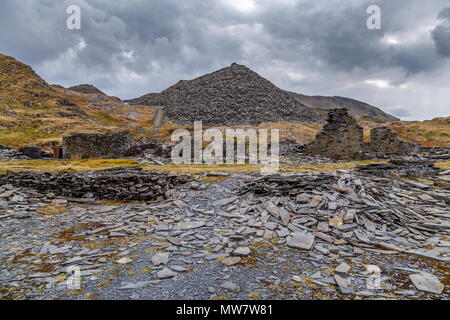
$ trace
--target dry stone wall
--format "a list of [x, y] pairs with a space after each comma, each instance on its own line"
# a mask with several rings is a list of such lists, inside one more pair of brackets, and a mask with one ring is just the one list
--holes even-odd
[[128, 167], [130, 168], [117, 168], [92, 172], [73, 173], [67, 172], [47, 173], [49, 172], [9, 172], [0, 176], [0, 185], [10, 184], [16, 187], [23, 187], [30, 188], [38, 192], [45, 194], [52, 193], [58, 196], [63, 196], [75, 198], [90, 198], [110, 200], [156, 200], [163, 197], [167, 191], [177, 186], [185, 184], [189, 179], [184, 176], [171, 175], [167, 173], [143, 171], [141, 168]]

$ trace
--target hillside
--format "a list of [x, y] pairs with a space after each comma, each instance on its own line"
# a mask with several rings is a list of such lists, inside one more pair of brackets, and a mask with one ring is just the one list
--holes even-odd
[[186, 125], [192, 125], [194, 121], [202, 120], [205, 125], [257, 125], [268, 122], [318, 123], [319, 119], [315, 113], [285, 91], [280, 89], [245, 66], [233, 63], [231, 66], [189, 81], [181, 81], [158, 94], [151, 94], [140, 98], [126, 101], [131, 104], [165, 105], [167, 118], [176, 123]]
[[388, 125], [391, 130], [399, 134], [402, 139], [406, 141], [419, 143], [425, 146], [438, 147], [450, 146], [450, 117], [441, 117], [430, 120], [420, 121], [404, 121]]
[[[204, 90], [210, 96], [221, 85], [229, 86], [234, 83], [228, 78], [234, 76], [235, 68], [245, 73], [237, 78], [249, 77], [250, 85], [236, 85], [231, 92], [253, 93], [252, 84], [258, 83], [268, 90], [275, 90], [263, 97], [284, 99], [286, 95], [280, 94], [279, 89], [242, 66], [235, 66], [191, 81], [183, 81], [159, 94], [152, 94], [130, 101], [137, 105], [127, 105], [117, 98], [98, 93], [93, 86], [88, 87], [91, 93], [82, 93], [56, 85], [50, 85], [35, 73], [32, 68], [8, 56], [0, 55], [0, 144], [15, 147], [30, 145], [50, 146], [61, 142], [62, 136], [77, 132], [87, 132], [96, 133], [127, 128], [137, 137], [152, 135], [151, 125], [154, 115], [155, 109], [144, 105], [164, 105], [168, 99], [185, 99], [180, 108], [173, 109], [171, 115], [190, 124], [178, 124], [172, 121], [166, 121], [160, 129], [158, 136], [168, 141], [171, 133], [174, 129], [193, 126], [188, 120], [199, 117], [199, 113], [194, 114], [186, 106], [186, 101], [199, 99], [204, 96]], [[398, 132], [403, 140], [422, 143], [427, 146], [450, 146], [450, 118], [439, 118], [428, 121], [398, 122], [387, 124], [393, 131]], [[310, 114], [304, 105], [286, 98], [284, 105], [290, 107], [299, 106], [301, 112], [295, 114], [295, 119], [287, 117], [288, 121], [278, 121], [286, 114], [265, 114], [261, 110], [262, 117], [257, 117], [258, 121], [265, 120], [257, 124], [257, 128], [279, 128], [281, 140], [289, 139], [303, 143], [312, 141], [321, 128], [320, 124], [299, 124], [296, 120]], [[241, 117], [235, 109], [231, 108], [221, 113], [222, 108], [215, 111], [213, 120], [233, 116], [231, 125], [213, 125], [221, 128], [235, 127], [249, 128], [255, 125], [243, 125], [233, 119], [249, 121], [250, 113], [245, 114]], [[363, 118], [358, 120], [367, 130], [381, 124]], [[220, 105], [222, 99], [229, 99], [221, 92], [216, 99], [212, 95], [213, 105]], [[197, 91], [188, 90], [190, 96], [177, 92], [195, 87]], [[206, 87], [200, 86], [204, 80], [207, 84]], [[206, 119], [211, 119], [212, 115], [207, 113]], [[211, 78], [215, 84], [211, 86]], [[262, 103], [259, 107], [267, 106]], [[201, 95], [196, 98], [195, 93]], [[239, 99], [234, 106], [238, 106]], [[209, 107], [203, 103], [202, 107]]]
[[102, 132], [119, 129], [128, 128], [137, 135], [146, 134], [154, 112], [153, 108], [138, 106], [128, 106], [119, 99], [114, 97], [109, 97], [103, 94], [90, 94], [77, 92], [55, 85], [51, 86], [34, 72], [32, 68], [8, 56], [0, 54], [0, 145], [6, 145], [16, 147], [27, 145], [35, 145], [48, 146], [60, 143], [62, 136], [76, 132]]
[[383, 123], [384, 122], [393, 122], [401, 120], [385, 112], [378, 108], [363, 102], [356, 100], [344, 97], [309, 96], [292, 92], [289, 92], [298, 100], [305, 105], [313, 109], [321, 118], [325, 119], [327, 116], [328, 110], [338, 108], [347, 108], [351, 115], [361, 120], [365, 120]]

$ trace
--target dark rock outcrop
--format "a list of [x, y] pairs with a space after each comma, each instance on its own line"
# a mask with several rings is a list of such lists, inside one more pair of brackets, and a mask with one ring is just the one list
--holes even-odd
[[343, 97], [333, 96], [335, 97], [319, 96], [309, 96], [292, 92], [289, 93], [305, 105], [313, 109], [320, 116], [326, 121], [328, 110], [339, 108], [344, 108], [348, 109], [350, 115], [377, 122], [395, 122], [401, 120], [387, 113], [376, 107], [354, 99]]
[[157, 95], [153, 94], [127, 101], [131, 104], [166, 106], [166, 118], [178, 124], [192, 125], [194, 121], [203, 121], [204, 125], [212, 126], [229, 125], [257, 125], [264, 122], [296, 122], [315, 123], [319, 121], [317, 115], [287, 92], [280, 89], [245, 66], [236, 64], [232, 64], [231, 66], [189, 81], [181, 81]]

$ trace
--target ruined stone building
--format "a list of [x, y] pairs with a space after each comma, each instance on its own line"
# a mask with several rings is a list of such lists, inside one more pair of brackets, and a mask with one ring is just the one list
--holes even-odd
[[359, 126], [355, 119], [349, 115], [347, 109], [334, 109], [329, 112], [327, 123], [321, 132], [317, 135], [316, 140], [302, 148], [302, 151], [336, 160], [356, 160], [382, 158], [397, 155], [409, 154], [417, 151], [418, 145], [413, 144], [402, 141], [392, 131], [385, 127], [373, 128], [370, 133], [370, 142], [363, 142], [363, 128]]
[[63, 154], [64, 158], [85, 158], [120, 157], [125, 155], [132, 146], [133, 142], [131, 134], [126, 131], [120, 131], [114, 132], [100, 134], [78, 133], [63, 138]]
[[366, 154], [370, 157], [382, 158], [387, 156], [403, 154], [407, 154], [417, 152], [418, 145], [402, 141], [398, 138], [397, 134], [394, 133], [389, 129], [385, 127], [379, 127], [371, 130], [370, 135], [370, 142], [365, 144], [364, 146]]
[[354, 118], [348, 115], [348, 109], [334, 109], [329, 111], [327, 122], [322, 131], [317, 136], [315, 141], [303, 147], [303, 151], [314, 154], [319, 155], [338, 160], [348, 160], [363, 159], [363, 128], [359, 126]]

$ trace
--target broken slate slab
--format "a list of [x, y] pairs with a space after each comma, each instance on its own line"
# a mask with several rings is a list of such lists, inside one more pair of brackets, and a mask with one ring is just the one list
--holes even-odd
[[206, 225], [206, 223], [202, 221], [189, 221], [187, 222], [182, 222], [176, 225], [175, 228], [177, 230], [185, 230], [196, 229], [202, 227]]
[[293, 234], [293, 236], [289, 237], [288, 237], [286, 242], [289, 247], [300, 249], [309, 250], [313, 247], [314, 243], [315, 237], [312, 233], [306, 232], [304, 233], [298, 232]]
[[164, 268], [157, 273], [157, 277], [160, 279], [165, 279], [174, 277], [178, 274], [177, 273], [168, 268]]
[[116, 261], [118, 262], [116, 263], [121, 264], [128, 264], [132, 262], [132, 259], [128, 258], [122, 258]]
[[424, 273], [414, 274], [409, 276], [414, 285], [418, 290], [431, 293], [438, 294], [442, 294], [442, 293], [444, 289], [444, 285], [441, 283], [437, 277], [429, 273], [423, 272]]
[[235, 265], [239, 263], [241, 260], [241, 258], [237, 257], [229, 257], [225, 258], [221, 261], [224, 265], [229, 266]]
[[343, 262], [345, 263], [340, 264], [334, 271], [337, 273], [346, 274], [350, 271], [350, 267], [347, 263]]
[[350, 294], [354, 291], [351, 288], [351, 281], [338, 275], [335, 275], [334, 278], [342, 294]]
[[151, 257], [151, 260], [152, 264], [156, 266], [161, 265], [166, 265], [169, 261], [170, 253], [166, 252], [162, 253], [159, 252], [157, 253]]
[[237, 255], [244, 256], [250, 255], [251, 251], [249, 247], [240, 247], [235, 250], [234, 251], [233, 253]]
[[235, 283], [229, 281], [222, 283], [221, 287], [227, 290], [235, 292], [239, 292], [241, 289], [239, 285]]

